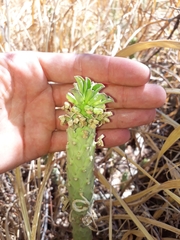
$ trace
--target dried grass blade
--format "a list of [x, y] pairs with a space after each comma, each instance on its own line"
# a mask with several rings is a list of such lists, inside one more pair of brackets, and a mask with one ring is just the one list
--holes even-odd
[[26, 202], [25, 196], [24, 181], [23, 183], [20, 167], [18, 167], [14, 170], [15, 176], [15, 182], [16, 182], [15, 186], [18, 198], [19, 198], [19, 203], [22, 211], [22, 215], [25, 227], [28, 240], [30, 240], [31, 233], [31, 229], [30, 224], [28, 213]]
[[[132, 160], [133, 159], [127, 157], [125, 153], [119, 148], [118, 147], [114, 147], [113, 149], [122, 156], [126, 157], [130, 163], [131, 162], [134, 166], [136, 166], [139, 171], [140, 171], [146, 176], [152, 180], [152, 181], [160, 186], [161, 184], [155, 179], [147, 172], [138, 164]], [[169, 190], [167, 189], [164, 190], [166, 193], [167, 194], [179, 204], [180, 204], [180, 198], [175, 194]]]
[[158, 155], [158, 159], [160, 159], [167, 150], [180, 138], [180, 125], [176, 127], [167, 138], [160, 151]]
[[[138, 220], [139, 221], [144, 222], [142, 223], [153, 225], [160, 228], [165, 229], [174, 233], [179, 234], [180, 234], [180, 229], [178, 229], [175, 227], [169, 225], [165, 223], [158, 221], [154, 219], [144, 217], [140, 216], [136, 216], [136, 217]], [[119, 219], [130, 220], [131, 218], [131, 216], [123, 214], [115, 214], [117, 215], [113, 215], [113, 219]], [[108, 216], [103, 216], [101, 217], [96, 221], [100, 222], [98, 221], [108, 220]], [[151, 239], [152, 239], [154, 240], [155, 239], [151, 237]]]
[[32, 225], [32, 229], [31, 240], [36, 240], [37, 227], [38, 225], [40, 213], [41, 208], [42, 204], [42, 200], [45, 186], [50, 175], [53, 167], [52, 161], [54, 154], [52, 153], [48, 155], [48, 158], [45, 171], [44, 177], [38, 194], [36, 203], [35, 208], [35, 212]]
[[171, 118], [166, 114], [165, 114], [159, 110], [157, 108], [156, 111], [160, 116], [163, 122], [166, 123], [167, 123], [175, 128], [179, 126], [179, 124]]
[[126, 48], [119, 51], [115, 56], [116, 57], [126, 57], [131, 55], [137, 52], [138, 52], [151, 48], [158, 47], [162, 48], [167, 48], [180, 49], [180, 43], [179, 41], [165, 40], [153, 40], [155, 41], [143, 42], [137, 43], [127, 47]]
[[111, 197], [112, 193], [112, 186], [110, 186], [110, 198], [109, 213], [109, 240], [112, 240], [112, 195]]
[[107, 187], [108, 191], [109, 190], [111, 189], [113, 194], [116, 198], [127, 213], [128, 215], [136, 225], [143, 233], [145, 237], [149, 240], [154, 240], [153, 238], [148, 232], [142, 224], [130, 209], [123, 199], [120, 197], [118, 193], [106, 179], [96, 168], [95, 170], [95, 174], [96, 176], [103, 185]]
[[180, 94], [180, 89], [174, 88], [165, 88], [166, 93], [175, 94]]

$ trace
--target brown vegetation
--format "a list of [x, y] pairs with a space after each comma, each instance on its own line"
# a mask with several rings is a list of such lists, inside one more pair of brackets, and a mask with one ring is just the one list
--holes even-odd
[[[90, 226], [95, 230], [93, 239], [110, 239], [135, 240], [148, 239], [146, 233], [149, 232], [153, 239], [166, 240], [180, 239], [180, 193], [179, 142], [180, 102], [179, 93], [180, 81], [179, 74], [180, 70], [179, 53], [180, 43], [176, 41], [180, 38], [179, 24], [180, 20], [180, 1], [176, 0], [125, 0], [60, 0], [39, 0], [35, 1], [5, 0], [0, 3], [0, 52], [24, 50], [59, 52], [86, 52], [105, 55], [130, 57], [149, 66], [152, 72], [151, 81], [164, 87], [167, 92], [167, 101], [164, 107], [157, 110], [156, 120], [150, 125], [132, 129], [132, 139], [126, 145], [109, 149], [98, 150], [96, 154], [96, 163], [101, 172], [96, 171], [94, 211], [92, 215]], [[65, 202], [67, 193], [65, 184], [66, 178], [65, 166], [66, 162], [65, 152], [54, 154], [54, 165], [52, 166], [50, 157], [45, 156], [17, 169], [0, 175], [0, 239], [32, 239], [71, 239], [71, 228], [68, 218], [69, 212]], [[34, 238], [29, 236], [31, 231], [35, 234]]]

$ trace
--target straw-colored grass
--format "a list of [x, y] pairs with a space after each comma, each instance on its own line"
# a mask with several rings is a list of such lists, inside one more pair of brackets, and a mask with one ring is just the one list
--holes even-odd
[[[5, 0], [0, 3], [0, 52], [23, 50], [58, 52], [64, 53], [69, 52], [82, 53], [86, 52], [121, 57], [129, 57], [142, 62], [150, 67], [152, 74], [150, 82], [159, 84], [167, 90], [167, 100], [165, 106], [157, 110], [156, 120], [150, 125], [132, 129], [132, 140], [123, 146], [97, 151], [96, 156], [96, 163], [99, 170], [96, 170], [94, 212], [90, 226], [94, 229], [94, 239], [116, 239], [129, 240], [134, 239], [139, 240], [148, 239], [167, 240], [180, 239], [180, 209], [180, 172], [179, 161], [180, 111], [179, 94], [180, 80], [179, 76], [180, 70], [179, 52], [180, 46], [179, 40], [180, 36], [179, 26], [180, 22], [180, 1], [176, 0], [81, 0], [35, 0], [31, 1], [15, 0]], [[52, 162], [52, 155], [42, 157], [20, 167], [15, 170], [0, 175], [0, 239], [44, 240], [49, 239], [71, 239], [71, 227], [69, 223], [69, 211], [66, 199], [66, 174], [65, 170], [66, 160], [65, 152], [54, 154], [54, 158]]]

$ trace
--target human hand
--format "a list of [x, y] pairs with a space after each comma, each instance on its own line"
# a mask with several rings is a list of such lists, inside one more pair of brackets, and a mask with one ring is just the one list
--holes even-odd
[[[143, 64], [123, 58], [116, 58], [104, 56], [85, 54], [78, 55], [74, 54], [41, 53], [31, 52], [16, 52], [18, 53], [0, 54], [0, 160], [0, 173], [14, 168], [21, 164], [51, 152], [64, 150], [67, 142], [65, 127], [60, 125], [58, 116], [63, 114], [62, 110], [54, 108], [62, 106], [66, 98], [66, 94], [72, 87], [74, 80], [74, 76], [78, 75], [91, 78], [94, 81], [100, 82], [106, 85], [105, 92], [114, 98], [115, 102], [109, 104], [114, 114], [111, 118], [111, 122], [105, 125], [98, 130], [98, 135], [103, 133], [106, 137], [104, 139], [105, 146], [109, 147], [123, 144], [129, 139], [130, 135], [128, 128], [142, 125], [150, 123], [155, 118], [155, 109], [164, 103], [166, 94], [164, 90], [159, 86], [146, 83], [149, 79], [149, 69]], [[51, 82], [58, 83], [53, 85]]]

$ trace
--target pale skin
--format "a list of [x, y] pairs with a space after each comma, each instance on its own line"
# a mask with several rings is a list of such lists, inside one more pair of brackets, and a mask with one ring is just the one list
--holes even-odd
[[[150, 71], [145, 65], [125, 58], [116, 58], [104, 56], [84, 54], [77, 55], [73, 54], [40, 53], [30, 52], [18, 52], [7, 54], [0, 53], [0, 173], [10, 170], [24, 163], [51, 152], [65, 150], [67, 140], [65, 126], [61, 126], [58, 116], [63, 114], [62, 110], [54, 108], [62, 106], [65, 100], [66, 93], [72, 88], [72, 84], [76, 75], [87, 76], [94, 81], [103, 83], [106, 87], [104, 91], [114, 98], [115, 102], [108, 105], [112, 110], [114, 115], [111, 118], [111, 122], [105, 125], [98, 130], [98, 135], [105, 134], [104, 142], [106, 147], [116, 146], [125, 143], [130, 137], [129, 128], [146, 124], [152, 122], [155, 116], [155, 108], [160, 107], [165, 101], [166, 95], [164, 89], [159, 86], [147, 83], [150, 76]], [[52, 81], [59, 84], [51, 84]]]

